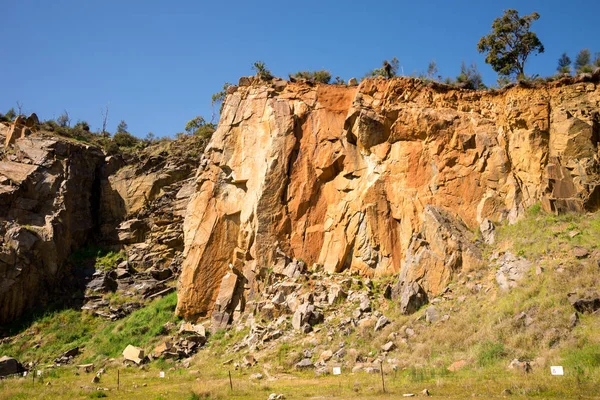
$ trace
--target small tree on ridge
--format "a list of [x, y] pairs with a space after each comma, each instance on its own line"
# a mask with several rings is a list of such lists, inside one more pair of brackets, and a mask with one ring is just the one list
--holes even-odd
[[503, 16], [495, 19], [492, 25], [492, 31], [487, 35], [481, 38], [477, 46], [479, 53], [487, 53], [485, 61], [499, 74], [505, 76], [515, 75], [519, 78], [526, 76], [524, 70], [527, 59], [531, 54], [543, 53], [545, 48], [535, 33], [530, 31], [531, 24], [541, 17], [537, 12], [521, 17], [518, 15], [518, 11], [511, 9], [505, 11]]

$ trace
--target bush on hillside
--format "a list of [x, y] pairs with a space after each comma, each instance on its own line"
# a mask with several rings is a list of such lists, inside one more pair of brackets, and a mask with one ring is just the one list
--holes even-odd
[[14, 109], [15, 108], [10, 108], [3, 116], [0, 112], [0, 121], [9, 122], [10, 122], [16, 117], [16, 113]]
[[185, 127], [185, 131], [189, 134], [202, 137], [202, 138], [206, 139], [210, 138], [216, 129], [215, 124], [208, 122], [201, 116], [197, 116], [189, 121], [187, 123]]
[[465, 89], [478, 90], [488, 89], [483, 82], [482, 76], [477, 67], [475, 63], [473, 63], [469, 66], [466, 65], [464, 61], [461, 66], [461, 71], [456, 80], [457, 84]]
[[257, 61], [253, 64], [252, 69], [256, 72], [256, 76], [260, 79], [264, 81], [270, 81], [274, 78], [270, 71], [266, 66], [266, 64], [262, 61]]
[[297, 80], [302, 80], [311, 82], [328, 84], [332, 77], [330, 72], [325, 70], [320, 70], [316, 71], [299, 71], [293, 74], [290, 74], [290, 76]]
[[117, 132], [113, 137], [113, 142], [120, 148], [130, 148], [135, 146], [139, 143], [139, 139], [127, 132]]

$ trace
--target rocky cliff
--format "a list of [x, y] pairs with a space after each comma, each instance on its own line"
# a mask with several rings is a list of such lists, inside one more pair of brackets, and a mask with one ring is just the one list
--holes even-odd
[[95, 148], [43, 136], [31, 136], [18, 138], [12, 146], [4, 149], [0, 162], [0, 323], [10, 321], [43, 300], [61, 281], [61, 267], [71, 251], [83, 244], [94, 226], [94, 194], [97, 172], [104, 158], [102, 152]]
[[[286, 255], [329, 272], [351, 271], [366, 276], [398, 274], [400, 278], [394, 293], [399, 297], [438, 295], [458, 271], [476, 268], [482, 260], [472, 234], [482, 224], [488, 232], [494, 223], [515, 221], [536, 201], [550, 212], [595, 210], [600, 203], [598, 144], [600, 132], [598, 73], [578, 80], [565, 80], [537, 87], [514, 86], [500, 91], [469, 91], [407, 78], [365, 80], [357, 87], [293, 84], [278, 80], [271, 84], [243, 85], [229, 90], [219, 125], [205, 153], [184, 222], [185, 242], [183, 270], [179, 284], [178, 314], [191, 320], [217, 311], [222, 314], [224, 294], [241, 291], [246, 299], [257, 289], [255, 277], [269, 267], [281, 271], [289, 262]], [[229, 314], [243, 309], [244, 301], [227, 302]]]
[[[37, 118], [18, 118], [11, 124], [0, 124], [0, 137], [5, 137], [5, 146], [0, 151], [0, 327], [33, 308], [55, 302], [61, 298], [88, 303], [84, 306], [100, 315], [114, 318], [123, 315], [123, 310], [104, 311], [110, 304], [101, 297], [106, 288], [128, 292], [134, 297], [145, 298], [159, 292], [168, 292], [166, 281], [177, 277], [183, 249], [183, 219], [194, 175], [205, 145], [204, 138], [187, 137], [174, 141], [161, 141], [133, 154], [108, 155], [98, 147], [45, 132], [36, 132]], [[92, 260], [73, 260], [69, 256], [84, 245], [98, 249], [120, 251], [129, 270], [117, 284], [114, 271], [96, 271]]]

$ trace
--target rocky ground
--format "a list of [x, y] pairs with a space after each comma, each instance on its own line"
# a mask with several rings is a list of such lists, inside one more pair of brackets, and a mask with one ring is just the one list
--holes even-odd
[[[93, 393], [92, 387], [107, 389], [109, 397], [118, 396], [114, 383], [115, 370], [124, 368], [131, 374], [167, 372], [175, 380], [198, 382], [193, 374], [199, 374], [206, 383], [197, 392], [226, 397], [228, 373], [233, 373], [235, 384], [256, 388], [240, 397], [269, 398], [268, 388], [277, 388], [287, 398], [301, 398], [306, 388], [289, 388], [291, 376], [301, 379], [304, 385], [329, 385], [336, 367], [341, 369], [343, 383], [358, 396], [382, 396], [380, 382], [382, 371], [392, 393], [421, 395], [425, 388], [434, 396], [456, 394], [456, 381], [469, 382], [471, 392], [489, 397], [506, 395], [569, 398], [578, 394], [593, 398], [593, 386], [600, 373], [600, 344], [595, 333], [600, 326], [600, 304], [597, 243], [600, 238], [598, 215], [556, 217], [540, 212], [516, 224], [496, 227], [493, 246], [478, 238], [472, 243], [480, 249], [486, 262], [484, 267], [462, 273], [436, 297], [409, 296], [408, 304], [397, 291], [397, 279], [368, 279], [351, 273], [331, 274], [306, 267], [302, 261], [287, 258], [287, 262], [264, 270], [256, 279], [263, 285], [260, 294], [241, 308], [236, 298], [238, 278], [233, 267], [223, 279], [217, 302], [222, 313], [233, 312], [229, 323], [218, 313], [195, 324], [173, 319], [161, 324], [161, 330], [144, 340], [128, 335], [113, 352], [103, 352], [94, 342], [95, 333], [84, 339], [76, 352], [65, 342], [60, 353], [44, 353], [44, 346], [50, 346], [53, 333], [46, 332], [34, 323], [21, 333], [3, 340], [0, 350], [4, 354], [39, 343], [39, 348], [22, 352], [24, 369], [43, 369], [54, 386], [74, 371], [90, 368], [91, 373], [80, 372], [78, 393]], [[117, 321], [107, 321], [102, 334], [112, 335], [131, 324], [138, 314], [161, 299]], [[563, 365], [570, 388], [551, 380], [551, 365]], [[487, 386], [486, 373], [499, 376], [497, 383]], [[137, 381], [158, 385], [152, 378], [141, 378]], [[144, 318], [145, 329], [153, 329], [151, 320]], [[17, 380], [4, 383], [14, 390]], [[132, 393], [144, 393], [144, 388], [132, 389]]]

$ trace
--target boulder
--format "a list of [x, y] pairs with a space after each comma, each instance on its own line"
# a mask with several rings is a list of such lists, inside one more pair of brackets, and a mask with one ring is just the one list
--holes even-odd
[[188, 322], [183, 321], [185, 322], [182, 322], [179, 328], [179, 334], [191, 334], [195, 335], [206, 336], [206, 331], [205, 327], [201, 324], [195, 324]]
[[[404, 285], [408, 289], [407, 296], [412, 289], [411, 282], [417, 282], [423, 292], [428, 295], [439, 295], [458, 272], [473, 269], [479, 266], [482, 261], [481, 251], [474, 244], [475, 238], [473, 233], [461, 220], [450, 213], [444, 208], [431, 205], [426, 205], [421, 216], [421, 229], [411, 235], [404, 264], [401, 269], [397, 285], [396, 292]], [[391, 295], [394, 296], [394, 288]]]
[[309, 303], [304, 303], [298, 307], [293, 316], [292, 320], [292, 324], [293, 328], [297, 330], [301, 330], [305, 324], [312, 326], [309, 322], [314, 321], [313, 314], [315, 311], [315, 306]]
[[70, 363], [73, 359], [75, 357], [79, 354], [79, 347], [75, 347], [58, 356], [54, 361], [56, 365], [66, 364]]
[[439, 317], [439, 314], [435, 306], [429, 306], [426, 310], [425, 312], [426, 320], [428, 323], [432, 324], [438, 321]]
[[324, 362], [326, 362], [330, 360], [333, 356], [333, 352], [330, 350], [326, 350], [322, 352], [319, 357], [319, 361]]
[[280, 305], [280, 306], [285, 304], [286, 302], [286, 297], [284, 293], [280, 291], [272, 298], [274, 299], [271, 300], [273, 304]]
[[90, 364], [85, 364], [77, 365], [77, 369], [82, 371], [86, 373], [90, 373], [93, 372], [94, 368], [94, 364], [92, 363], [88, 363]]
[[576, 327], [579, 323], [579, 316], [577, 312], [575, 312], [571, 315], [570, 320], [570, 322], [569, 327], [572, 329]]
[[238, 295], [238, 278], [237, 274], [230, 270], [222, 279], [218, 295], [214, 307], [212, 315], [212, 330], [226, 329], [230, 322], [233, 315], [233, 312], [241, 300]]
[[125, 360], [134, 362], [135, 363], [139, 365], [143, 362], [145, 358], [144, 354], [144, 350], [138, 347], [132, 345], [128, 345], [124, 350], [122, 354]]
[[38, 124], [39, 126], [39, 120], [38, 116], [34, 113], [32, 113], [26, 119], [24, 125], [29, 128], [33, 129], [37, 127]]
[[3, 356], [0, 360], [0, 377], [4, 377], [17, 374], [22, 373], [24, 370], [23, 366], [14, 358], [6, 356]]
[[251, 86], [255, 78], [252, 76], [249, 76], [245, 77], [240, 77], [239, 79], [238, 86], [240, 87]]
[[491, 245], [495, 243], [496, 237], [495, 227], [491, 220], [485, 218], [481, 223], [479, 227], [484, 242]]
[[306, 358], [295, 364], [295, 369], [297, 370], [301, 370], [310, 369], [314, 368], [314, 364], [312, 362], [309, 358]]
[[119, 242], [126, 244], [131, 244], [143, 242], [145, 240], [145, 236], [149, 229], [148, 225], [145, 221], [134, 218], [123, 222], [117, 227]]
[[584, 313], [591, 313], [595, 312], [600, 309], [600, 294], [597, 290], [593, 289], [589, 289], [578, 292], [580, 293], [569, 293], [568, 300], [577, 312]]
[[263, 379], [263, 375], [261, 373], [257, 373], [255, 374], [251, 374], [249, 378], [252, 380], [261, 380]]
[[507, 251], [505, 254], [501, 256], [497, 262], [496, 280], [500, 288], [504, 290], [508, 290], [517, 286], [518, 282], [524, 278], [526, 273], [532, 268], [533, 264], [529, 261], [522, 257], [518, 257]]
[[579, 259], [587, 258], [589, 254], [589, 252], [586, 248], [579, 246], [575, 246], [572, 251], [574, 256]]
[[395, 349], [396, 347], [395, 343], [391, 341], [388, 342], [381, 346], [381, 350], [385, 352], [389, 352]]
[[360, 298], [360, 300], [359, 309], [362, 313], [371, 311], [371, 302], [368, 296], [366, 295], [362, 295]]
[[160, 357], [171, 350], [173, 347], [172, 343], [168, 342], [163, 342], [155, 347], [154, 350], [154, 354], [156, 357]]
[[168, 279], [173, 276], [173, 272], [172, 270], [168, 268], [162, 269], [152, 268], [149, 272], [153, 278], [159, 281], [167, 280]]
[[400, 303], [400, 312], [404, 314], [411, 314], [417, 311], [422, 306], [428, 303], [427, 295], [425, 292], [417, 282], [413, 282], [405, 285], [400, 280], [392, 292], [392, 298]]
[[294, 278], [300, 276], [304, 271], [306, 267], [304, 263], [304, 262], [295, 260], [290, 263], [283, 269], [282, 273], [289, 278]]
[[340, 286], [336, 285], [332, 285], [329, 291], [328, 296], [328, 303], [331, 305], [335, 304], [344, 300], [347, 298], [347, 294]]
[[531, 365], [529, 361], [522, 361], [518, 359], [513, 359], [507, 368], [512, 369], [516, 369], [522, 372], [527, 373], [531, 372]]
[[254, 356], [252, 355], [245, 355], [243, 359], [243, 365], [248, 368], [253, 366], [256, 365], [257, 362]]
[[118, 288], [118, 284], [113, 277], [114, 273], [108, 272], [98, 272], [92, 280], [86, 285], [86, 289], [92, 292], [101, 293], [115, 292]]
[[390, 322], [385, 316], [381, 316], [377, 321], [377, 322], [374, 329], [376, 331], [378, 331], [382, 329], [390, 323]]

